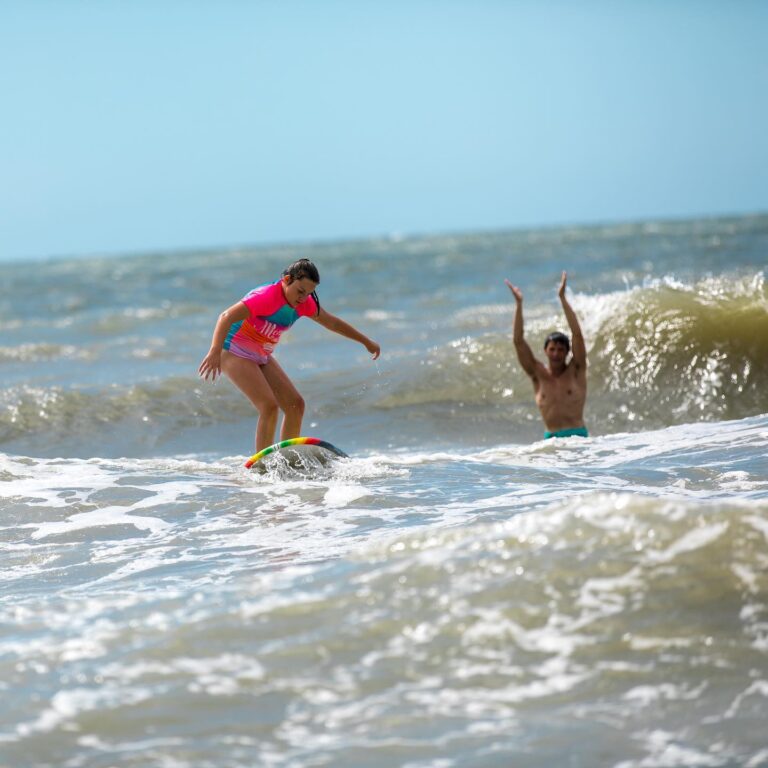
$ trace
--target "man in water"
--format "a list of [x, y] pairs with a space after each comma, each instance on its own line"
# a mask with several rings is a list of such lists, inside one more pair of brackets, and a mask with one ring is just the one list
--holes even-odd
[[513, 338], [519, 362], [532, 381], [536, 400], [546, 428], [544, 438], [577, 436], [588, 437], [583, 418], [587, 389], [586, 371], [587, 367], [586, 348], [578, 320], [566, 297], [566, 284], [567, 274], [563, 271], [558, 294], [573, 338], [573, 355], [567, 360], [571, 345], [567, 336], [560, 332], [551, 333], [545, 340], [544, 349], [548, 364], [544, 364], [535, 358], [530, 347], [524, 338], [522, 305], [523, 297], [520, 289], [508, 280], [504, 281], [516, 299], [516, 309], [513, 326]]

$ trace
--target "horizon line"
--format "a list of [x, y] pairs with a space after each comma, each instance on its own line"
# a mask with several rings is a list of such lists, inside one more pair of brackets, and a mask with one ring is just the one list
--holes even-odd
[[185, 245], [122, 251], [98, 251], [22, 256], [13, 256], [0, 260], [0, 264], [36, 263], [68, 260], [104, 258], [126, 258], [130, 259], [161, 255], [174, 255], [225, 251], [286, 249], [300, 247], [319, 247], [337, 244], [350, 244], [377, 241], [387, 241], [393, 243], [422, 240], [432, 238], [540, 232], [545, 233], [576, 229], [587, 230], [641, 227], [656, 224], [680, 224], [701, 221], [720, 221], [768, 218], [768, 209], [744, 212], [716, 213], [680, 216], [658, 216], [645, 218], [611, 219], [502, 227], [482, 227], [470, 229], [401, 232], [397, 231], [360, 236], [316, 237], [299, 238], [287, 240], [266, 240], [225, 244]]

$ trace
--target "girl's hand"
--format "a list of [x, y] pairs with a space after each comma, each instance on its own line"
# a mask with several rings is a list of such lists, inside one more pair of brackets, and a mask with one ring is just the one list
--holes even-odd
[[211, 349], [200, 364], [198, 372], [201, 377], [206, 380], [211, 376], [212, 381], [216, 380], [217, 376], [221, 376], [221, 350]]
[[375, 360], [380, 356], [380, 346], [375, 342], [369, 339], [367, 339], [364, 344], [368, 352], [372, 355], [372, 359]]

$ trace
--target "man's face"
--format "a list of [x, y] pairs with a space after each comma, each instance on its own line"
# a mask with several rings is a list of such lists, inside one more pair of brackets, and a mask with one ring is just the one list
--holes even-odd
[[554, 370], [560, 369], [564, 367], [568, 351], [567, 347], [562, 343], [554, 341], [549, 341], [544, 350], [549, 362], [550, 368]]

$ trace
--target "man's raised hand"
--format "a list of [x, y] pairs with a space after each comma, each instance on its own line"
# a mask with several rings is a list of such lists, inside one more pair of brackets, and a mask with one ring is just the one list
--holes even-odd
[[518, 302], [521, 302], [523, 298], [522, 292], [520, 288], [514, 285], [507, 279], [505, 279], [505, 283], [508, 287]]

